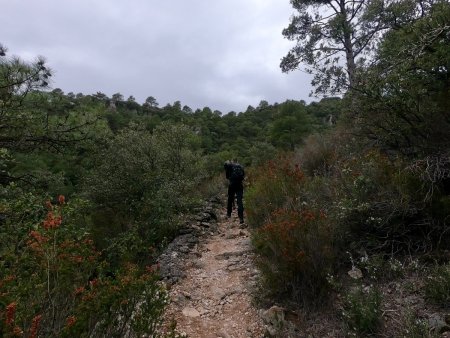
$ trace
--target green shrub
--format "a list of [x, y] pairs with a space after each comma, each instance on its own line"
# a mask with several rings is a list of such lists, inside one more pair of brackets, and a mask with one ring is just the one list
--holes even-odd
[[425, 250], [438, 246], [445, 246], [444, 238], [447, 238], [444, 214], [449, 216], [450, 210], [441, 210], [441, 216], [433, 211], [433, 203], [441, 194], [435, 190], [433, 199], [427, 198], [428, 183], [420, 179], [421, 175], [418, 168], [412, 169], [408, 162], [404, 160], [392, 160], [378, 151], [372, 150], [367, 152], [353, 155], [344, 161], [340, 161], [340, 169], [337, 173], [332, 184], [333, 190], [333, 208], [335, 216], [343, 235], [347, 237], [347, 243], [351, 243], [350, 251], [363, 249], [370, 254], [383, 252], [387, 254], [402, 251], [407, 252]]
[[365, 255], [359, 258], [360, 259], [353, 263], [359, 268], [365, 271], [365, 274], [373, 280], [389, 280], [401, 278], [405, 275], [405, 271], [409, 268], [404, 263], [392, 257], [387, 258], [380, 254], [381, 255], [373, 255], [371, 256]]
[[317, 305], [324, 300], [328, 290], [327, 275], [330, 271], [334, 261], [334, 235], [328, 219], [326, 213], [308, 200], [306, 189], [307, 185], [305, 176], [299, 167], [284, 158], [275, 161], [271, 162], [253, 172], [250, 190], [247, 194], [246, 201], [248, 219], [250, 224], [257, 228], [253, 233], [253, 243], [258, 254], [258, 264], [261, 270], [264, 283], [269, 289], [273, 295], [286, 297], [297, 302], [301, 301], [306, 305]]
[[450, 264], [445, 264], [447, 265], [437, 266], [431, 271], [430, 275], [426, 278], [425, 287], [425, 295], [428, 300], [434, 303], [450, 309]]
[[269, 143], [265, 142], [255, 142], [251, 147], [249, 150], [250, 156], [250, 162], [252, 166], [258, 166], [262, 165], [271, 159], [276, 158], [277, 150], [274, 146]]
[[[86, 195], [92, 203], [92, 209], [85, 212], [91, 215], [90, 222], [96, 242], [103, 249], [116, 246], [116, 242], [125, 242], [129, 232], [135, 233], [137, 242], [145, 240], [142, 247], [154, 246], [174, 236], [178, 227], [180, 215], [186, 212], [200, 200], [197, 188], [204, 174], [200, 155], [190, 149], [191, 142], [195, 144], [195, 136], [188, 127], [181, 125], [170, 125], [163, 123], [154, 130], [152, 134], [135, 126], [118, 133], [98, 156], [96, 166], [85, 180]], [[139, 250], [134, 250], [136, 260], [141, 256]]]
[[275, 296], [285, 296], [297, 302], [302, 302], [306, 305], [318, 305], [326, 298], [329, 285], [327, 281], [327, 276], [330, 272], [335, 258], [333, 247], [332, 232], [327, 223], [325, 214], [305, 208], [301, 211], [280, 209], [274, 211], [265, 225], [256, 230], [253, 235], [253, 242], [258, 254], [257, 263], [262, 273], [263, 281]]
[[381, 294], [379, 290], [373, 286], [361, 287], [361, 286], [351, 290], [345, 297], [343, 307], [343, 316], [347, 327], [350, 333], [363, 336], [370, 334], [375, 334], [379, 328], [381, 321]]
[[228, 181], [225, 178], [224, 172], [220, 174], [222, 175], [218, 175], [211, 177], [207, 180], [200, 186], [199, 185], [198, 192], [204, 197], [202, 198], [209, 199], [216, 198], [221, 195], [225, 192], [227, 191], [227, 185]]
[[158, 282], [155, 267], [148, 267], [144, 272], [135, 264], [127, 264], [117, 272], [116, 278], [107, 278], [103, 277], [96, 279], [94, 287], [81, 289], [77, 289], [79, 301], [73, 312], [73, 316], [76, 320], [69, 327], [66, 323], [61, 336], [69, 337], [80, 336], [107, 337], [123, 337], [128, 335], [136, 337], [146, 335], [153, 336], [161, 326], [163, 312], [168, 301], [167, 293]]
[[[322, 176], [326, 176], [332, 173], [333, 166], [334, 166], [337, 159], [337, 151], [338, 145], [335, 138], [331, 138], [330, 135], [317, 134], [313, 134], [306, 139], [304, 145], [296, 155], [300, 162], [305, 173], [311, 176], [317, 175]], [[336, 133], [331, 135], [336, 137]]]
[[440, 333], [436, 332], [432, 332], [431, 328], [427, 320], [425, 319], [418, 318], [411, 313], [406, 320], [405, 326], [402, 333], [402, 338], [436, 338], [440, 337]]
[[[20, 218], [17, 210], [16, 218], [7, 218], [1, 234], [17, 241], [11, 245], [1, 246], [0, 265], [0, 336], [7, 337], [22, 335], [29, 337], [88, 337], [123, 337], [127, 332], [133, 335], [153, 334], [161, 321], [162, 312], [167, 301], [166, 291], [158, 284], [155, 265], [144, 268], [128, 263], [113, 271], [96, 248], [86, 228], [74, 222], [78, 210], [76, 205], [66, 204], [64, 196], [59, 196], [57, 204], [48, 203], [37, 208], [32, 199], [29, 205], [20, 200], [9, 203], [5, 211], [16, 210], [18, 202], [21, 207]], [[43, 221], [34, 221], [39, 211], [47, 210]]]
[[285, 207], [298, 198], [301, 188], [304, 184], [304, 175], [297, 164], [295, 166], [287, 156], [281, 156], [276, 159], [267, 162], [263, 165], [252, 170], [249, 175], [249, 188], [246, 192], [245, 198], [247, 215], [249, 224], [254, 227], [259, 227], [263, 225], [274, 210]]

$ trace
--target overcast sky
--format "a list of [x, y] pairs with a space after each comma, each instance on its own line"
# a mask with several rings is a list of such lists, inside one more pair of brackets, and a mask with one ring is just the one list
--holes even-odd
[[1, 43], [7, 47], [10, 53], [29, 60], [38, 55], [43, 55], [54, 72], [52, 87], [68, 92], [90, 94], [100, 91], [110, 96], [118, 91], [126, 98], [131, 94], [141, 103], [149, 96], [154, 96], [161, 106], [178, 100], [194, 109], [208, 106], [223, 112], [242, 111], [249, 105], [257, 106], [262, 99], [272, 103], [292, 99], [309, 101], [310, 77], [299, 70], [285, 75], [279, 68], [280, 60], [293, 44], [282, 37], [281, 30], [288, 25], [293, 10], [288, 0], [41, 0], [0, 0]]

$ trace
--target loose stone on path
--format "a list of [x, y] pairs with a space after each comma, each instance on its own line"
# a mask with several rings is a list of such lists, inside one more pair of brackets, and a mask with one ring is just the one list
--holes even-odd
[[187, 317], [199, 317], [200, 315], [200, 314], [195, 308], [189, 307], [187, 307], [182, 310], [182, 314]]

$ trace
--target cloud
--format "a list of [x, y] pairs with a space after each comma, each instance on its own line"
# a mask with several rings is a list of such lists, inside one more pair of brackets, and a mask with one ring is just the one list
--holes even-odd
[[178, 100], [194, 109], [206, 106], [223, 112], [245, 110], [248, 105], [256, 105], [262, 100], [282, 102], [286, 99], [307, 99], [310, 91], [310, 78], [301, 72], [282, 74], [279, 65], [280, 60], [288, 51], [291, 43], [283, 39], [281, 31], [288, 23], [292, 12], [288, 1], [270, 0], [189, 0], [130, 0], [126, 2], [106, 0], [89, 1], [85, 0], [44, 0], [40, 1], [12, 1], [3, 3], [0, 18], [2, 24], [3, 41], [12, 53], [28, 58], [37, 55], [44, 55], [55, 72], [53, 87], [58, 87], [66, 91], [89, 93], [101, 91], [109, 95], [120, 91], [125, 97], [133, 94], [141, 103], [150, 95], [156, 97], [160, 104], [171, 103]]

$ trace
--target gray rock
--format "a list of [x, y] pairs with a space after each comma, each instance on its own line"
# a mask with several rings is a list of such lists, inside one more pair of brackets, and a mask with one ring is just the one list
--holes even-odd
[[210, 202], [216, 204], [222, 204], [222, 199], [221, 201], [220, 197], [216, 196], [216, 197], [210, 199]]
[[214, 299], [219, 300], [217, 301], [221, 300], [226, 297], [227, 294], [226, 293], [224, 290], [216, 286], [212, 286], [211, 289]]
[[189, 307], [187, 307], [182, 310], [182, 314], [187, 317], [195, 318], [200, 316], [199, 310], [198, 312], [195, 308]]
[[217, 214], [213, 211], [212, 207], [211, 209], [209, 209], [205, 212], [209, 214], [210, 218], [210, 219], [214, 220], [217, 220], [218, 219]]
[[353, 267], [352, 270], [348, 271], [348, 275], [352, 278], [355, 279], [359, 279], [363, 277], [362, 271], [359, 268]]
[[[167, 284], [174, 284], [181, 278], [185, 278], [184, 271], [188, 265], [185, 260], [194, 260], [202, 255], [196, 247], [201, 237], [205, 235], [205, 230], [212, 232], [217, 230], [216, 214], [214, 210], [215, 206], [211, 203], [207, 203], [203, 207], [197, 208], [197, 215], [189, 218], [179, 232], [179, 234], [167, 247], [162, 254], [157, 258], [160, 265], [160, 276]], [[202, 225], [201, 227], [194, 224], [197, 220]]]
[[231, 338], [231, 337], [226, 331], [222, 329], [222, 330], [216, 333], [217, 337], [220, 338]]
[[193, 262], [193, 267], [197, 269], [203, 269], [205, 267], [205, 263], [201, 261], [197, 261], [199, 260]]
[[179, 249], [180, 252], [185, 253], [189, 253], [190, 251], [189, 247], [185, 246], [181, 246]]
[[194, 230], [194, 229], [190, 227], [188, 228], [183, 228], [179, 230], [179, 234], [183, 235], [184, 234], [189, 234], [193, 232]]
[[229, 234], [225, 236], [225, 239], [234, 239], [240, 236], [238, 235], [240, 234]]
[[227, 260], [231, 257], [235, 257], [244, 256], [249, 253], [250, 253], [250, 250], [242, 250], [244, 251], [239, 251], [225, 252], [221, 254], [216, 255], [215, 258], [218, 260]]
[[448, 327], [448, 326], [445, 321], [445, 320], [440, 314], [434, 313], [429, 316], [428, 321], [430, 327], [433, 332], [435, 332], [442, 333], [447, 331]]
[[267, 330], [271, 336], [277, 335], [282, 329], [287, 327], [287, 323], [285, 320], [285, 309], [275, 305], [267, 310], [261, 312], [261, 317], [264, 322], [267, 326]]
[[181, 294], [178, 294], [171, 300], [175, 303], [180, 305], [186, 302], [186, 298], [185, 296]]

